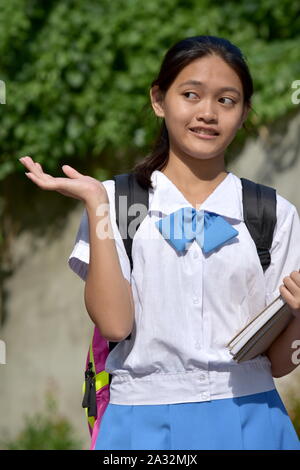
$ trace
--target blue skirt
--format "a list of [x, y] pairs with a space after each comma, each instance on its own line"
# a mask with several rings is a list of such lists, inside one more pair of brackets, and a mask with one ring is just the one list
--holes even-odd
[[283, 403], [276, 389], [265, 392], [246, 396], [201, 402], [154, 405], [120, 405], [108, 403], [107, 407], [103, 415], [96, 443], [95, 450], [238, 450], [300, 450], [300, 442], [294, 427]]

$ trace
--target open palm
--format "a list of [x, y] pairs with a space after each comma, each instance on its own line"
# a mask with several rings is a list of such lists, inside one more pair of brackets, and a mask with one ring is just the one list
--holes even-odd
[[97, 196], [108, 202], [108, 197], [104, 185], [98, 180], [89, 176], [82, 174], [70, 166], [68, 165], [63, 165], [62, 169], [68, 178], [60, 177], [54, 177], [44, 172], [40, 163], [33, 161], [28, 155], [19, 159], [20, 162], [25, 166], [28, 171], [26, 174], [36, 185], [45, 190], [56, 191], [66, 196], [81, 200], [86, 203], [91, 198]]

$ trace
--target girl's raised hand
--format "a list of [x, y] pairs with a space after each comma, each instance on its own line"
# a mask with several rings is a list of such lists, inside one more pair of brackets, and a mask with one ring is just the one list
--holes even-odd
[[86, 203], [92, 199], [98, 198], [97, 199], [108, 203], [108, 198], [106, 190], [103, 184], [99, 181], [89, 176], [80, 173], [69, 165], [63, 165], [62, 169], [68, 178], [58, 177], [54, 177], [48, 174], [44, 173], [42, 167], [38, 162], [34, 162], [28, 155], [19, 159], [20, 162], [27, 168], [28, 172], [26, 174], [36, 185], [45, 190], [56, 191], [66, 196], [81, 200]]

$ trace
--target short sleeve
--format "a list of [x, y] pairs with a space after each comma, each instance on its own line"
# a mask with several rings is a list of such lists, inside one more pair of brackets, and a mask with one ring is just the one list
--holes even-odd
[[290, 275], [292, 271], [298, 271], [300, 268], [300, 224], [299, 215], [296, 207], [287, 200], [279, 195], [277, 195], [277, 221], [274, 233], [272, 246], [270, 251], [271, 259], [271, 264], [265, 273], [266, 289], [266, 305], [270, 303], [280, 294], [279, 287], [283, 282], [283, 278]]
[[[81, 279], [85, 281], [87, 277], [90, 253], [89, 244], [89, 223], [86, 209], [84, 209], [80, 222], [73, 249], [68, 259], [68, 265]], [[107, 180], [102, 182], [107, 192], [109, 200], [111, 223], [117, 250], [120, 264], [123, 275], [130, 283], [131, 281], [131, 273], [130, 262], [126, 252], [124, 244], [116, 222], [115, 205], [115, 184], [114, 180]]]

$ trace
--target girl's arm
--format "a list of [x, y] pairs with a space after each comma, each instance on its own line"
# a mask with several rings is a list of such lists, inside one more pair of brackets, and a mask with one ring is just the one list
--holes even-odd
[[[109, 341], [113, 341], [118, 342], [126, 338], [132, 330], [134, 319], [134, 305], [130, 283], [123, 276], [115, 243], [109, 211], [109, 202], [96, 196], [86, 201], [86, 207], [89, 223], [90, 253], [90, 259], [84, 293], [85, 306], [92, 320], [98, 328], [102, 336]], [[97, 227], [103, 226], [104, 220], [107, 225], [105, 229], [108, 235], [104, 238], [99, 238], [97, 231]], [[104, 202], [106, 211], [102, 211], [100, 216], [96, 214], [97, 210]]]
[[[38, 162], [34, 162], [29, 155], [18, 159], [29, 171], [26, 175], [42, 189], [56, 191], [66, 196], [81, 200], [85, 203], [89, 222], [90, 259], [84, 294], [86, 308], [92, 320], [98, 328], [102, 336], [107, 340], [118, 342], [127, 337], [132, 330], [134, 318], [134, 305], [130, 283], [124, 277], [121, 268], [110, 219], [109, 206], [109, 199], [105, 188], [101, 182], [87, 175], [82, 174], [68, 165], [63, 165], [62, 169], [68, 178], [54, 177], [44, 172], [42, 167]], [[105, 239], [97, 234], [98, 224], [104, 219], [107, 226]], [[106, 211], [100, 217], [97, 213], [97, 209], [102, 209], [104, 204]]]
[[288, 374], [295, 369], [300, 362], [300, 275], [299, 271], [293, 271], [291, 274], [283, 279], [284, 285], [281, 285], [279, 289], [282, 296], [289, 306], [294, 316], [288, 326], [276, 339], [269, 348], [266, 353], [272, 365], [272, 373], [273, 377], [278, 378]]

